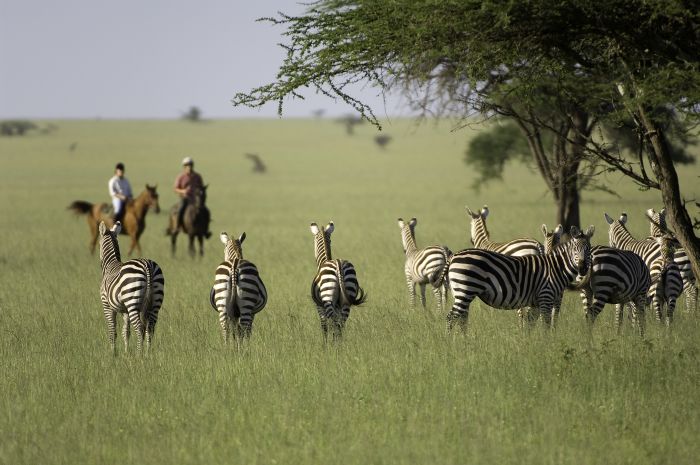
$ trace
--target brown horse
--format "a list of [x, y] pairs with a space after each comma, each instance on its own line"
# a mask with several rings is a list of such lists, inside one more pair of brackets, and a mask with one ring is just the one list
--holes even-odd
[[179, 204], [174, 205], [171, 210], [169, 227], [166, 231], [167, 235], [171, 236], [171, 245], [172, 255], [175, 256], [177, 236], [180, 230], [189, 236], [189, 255], [194, 258], [195, 252], [194, 239], [197, 238], [199, 245], [199, 254], [203, 257], [203, 242], [204, 238], [208, 238], [212, 235], [209, 231], [210, 213], [206, 205], [206, 191], [208, 186], [203, 186], [199, 191], [195, 193], [194, 200], [190, 201], [185, 210], [183, 215], [181, 228], [177, 228], [177, 217], [179, 209]]
[[[160, 209], [158, 201], [157, 185], [153, 186], [146, 185], [145, 190], [137, 197], [128, 201], [122, 222], [121, 234], [128, 234], [131, 239], [131, 246], [128, 252], [130, 256], [136, 247], [140, 256], [142, 252], [139, 239], [145, 228], [145, 217], [150, 207], [154, 208], [154, 213], [159, 213]], [[105, 203], [94, 204], [84, 201], [74, 201], [68, 208], [78, 215], [85, 214], [91, 231], [90, 251], [93, 255], [98, 238], [98, 225], [103, 220], [110, 229], [113, 224], [113, 219], [109, 212], [109, 205]]]

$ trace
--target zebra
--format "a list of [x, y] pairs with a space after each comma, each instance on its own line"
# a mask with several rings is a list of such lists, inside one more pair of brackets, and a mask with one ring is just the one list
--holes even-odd
[[553, 231], [549, 232], [546, 225], [544, 223], [542, 226], [542, 232], [545, 239], [543, 243], [543, 250], [545, 255], [549, 254], [552, 250], [555, 247], [561, 243], [561, 237], [563, 232], [563, 228], [560, 223]]
[[[682, 290], [682, 281], [680, 271], [678, 265], [674, 260], [675, 249], [674, 244], [674, 240], [669, 234], [655, 238], [660, 250], [660, 256], [652, 262], [649, 268], [652, 284], [652, 289], [649, 293], [655, 313], [657, 321], [664, 319], [667, 325], [671, 324], [677, 298], [679, 297]], [[667, 311], [665, 320], [662, 311], [665, 306]]]
[[[480, 211], [472, 212], [467, 205], [465, 208], [467, 213], [471, 218], [471, 241], [475, 248], [492, 251], [511, 256], [539, 256], [544, 255], [544, 248], [538, 241], [531, 239], [517, 239], [502, 243], [494, 242], [490, 241], [490, 235], [487, 229], [485, 220], [489, 213], [488, 205], [485, 205]], [[526, 319], [531, 323], [535, 322], [537, 313], [525, 308], [519, 308], [517, 313], [521, 328], [524, 328]]]
[[415, 240], [415, 228], [417, 224], [417, 219], [413, 218], [407, 223], [400, 217], [397, 222], [401, 231], [403, 248], [406, 256], [406, 260], [404, 269], [409, 293], [409, 301], [411, 309], [415, 309], [416, 284], [419, 284], [421, 301], [424, 309], [426, 308], [426, 284], [431, 283], [437, 302], [438, 313], [442, 311], [446, 303], [448, 285], [445, 280], [448, 260], [452, 253], [446, 246], [431, 246], [421, 249], [417, 248]]
[[145, 332], [147, 350], [149, 349], [153, 338], [160, 308], [164, 298], [164, 276], [160, 267], [155, 261], [144, 259], [133, 259], [122, 263], [117, 237], [121, 231], [121, 223], [117, 221], [111, 229], [107, 228], [104, 222], [100, 222], [99, 228], [100, 240], [100, 256], [102, 272], [100, 295], [104, 314], [107, 324], [109, 341], [112, 353], [116, 354], [115, 342], [116, 336], [116, 312], [122, 313], [124, 322], [122, 331], [126, 352], [128, 348], [131, 326], [137, 334], [137, 351], [141, 352]]
[[607, 303], [615, 304], [615, 322], [617, 333], [621, 333], [621, 328], [624, 304], [630, 303], [632, 321], [637, 324], [640, 336], [644, 337], [644, 313], [651, 280], [649, 270], [640, 256], [633, 252], [605, 246], [594, 246], [591, 250], [591, 273], [581, 287], [581, 298], [589, 327], [592, 328], [597, 317]]
[[489, 213], [488, 206], [485, 205], [480, 211], [472, 212], [467, 205], [466, 210], [471, 219], [471, 241], [475, 248], [492, 251], [511, 256], [531, 256], [544, 255], [544, 250], [542, 244], [535, 240], [527, 238], [517, 239], [502, 243], [490, 241], [490, 236], [486, 226], [485, 220]]
[[250, 337], [255, 314], [261, 311], [267, 303], [267, 291], [256, 266], [251, 262], [243, 259], [242, 244], [246, 237], [245, 231], [236, 239], [229, 236], [226, 232], [222, 232], [219, 237], [224, 246], [224, 261], [217, 266], [214, 285], [210, 292], [210, 303], [213, 309], [219, 313], [219, 322], [221, 327], [224, 343], [228, 343], [229, 336], [232, 331], [237, 341], [243, 338]]
[[[697, 311], [698, 293], [697, 283], [687, 254], [683, 248], [676, 247], [674, 258], [675, 263], [678, 265], [683, 283], [683, 292], [685, 296], [686, 311]], [[665, 208], [658, 212], [653, 209], [648, 209], [646, 213], [650, 223], [650, 239], [665, 235], [668, 230], [665, 217], [666, 212]]]
[[658, 278], [653, 277], [649, 292], [656, 315], [657, 320], [662, 321], [661, 308], [667, 306], [667, 312], [666, 325], [671, 323], [677, 299], [683, 287], [681, 275], [677, 266], [672, 266], [663, 255], [669, 251], [665, 250], [671, 245], [664, 246], [665, 239], [654, 241], [643, 240], [639, 241], [633, 238], [626, 228], [627, 214], [623, 212], [618, 220], [614, 220], [605, 212], [605, 218], [609, 225], [609, 240], [611, 246], [624, 250], [628, 250], [637, 253], [644, 261], [650, 271], [655, 267]]
[[513, 257], [490, 251], [475, 249], [467, 249], [453, 255], [450, 261], [448, 271], [448, 281], [455, 299], [454, 304], [447, 317], [448, 331], [457, 323], [465, 330], [470, 304], [477, 296], [486, 304], [496, 308], [511, 309], [532, 307], [542, 314], [546, 324], [550, 325], [553, 308], [560, 305], [564, 290], [587, 273], [591, 262], [590, 249], [590, 239], [594, 232], [594, 226], [590, 226], [585, 233], [573, 225], [570, 232], [571, 240], [557, 247], [548, 255]]
[[333, 338], [337, 340], [342, 336], [342, 331], [349, 315], [351, 306], [363, 304], [366, 300], [366, 295], [364, 291], [359, 285], [354, 266], [348, 261], [331, 258], [331, 235], [334, 230], [334, 224], [331, 220], [323, 229], [315, 223], [310, 223], [310, 229], [314, 237], [315, 255], [317, 266], [317, 270], [311, 285], [311, 297], [316, 305], [325, 343], [330, 323]]

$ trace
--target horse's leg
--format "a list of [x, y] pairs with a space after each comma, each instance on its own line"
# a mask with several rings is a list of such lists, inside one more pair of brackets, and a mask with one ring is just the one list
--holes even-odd
[[203, 243], [204, 237], [201, 235], [197, 236], [197, 237], [199, 244], [199, 253], [200, 257], [202, 257], [204, 252], [203, 247]]
[[189, 253], [191, 258], [194, 258], [195, 254], [194, 237], [193, 235], [189, 235]]
[[135, 234], [131, 234], [131, 232], [129, 235], [131, 239], [131, 243], [130, 248], [128, 252], [128, 255], [131, 256], [134, 250], [138, 244], [138, 239], [137, 239]]
[[178, 234], [178, 230], [173, 230], [176, 231], [172, 233], [171, 236], [171, 253], [174, 258], [176, 251], [176, 243]]
[[96, 220], [92, 217], [88, 217], [88, 223], [91, 233], [92, 237], [89, 245], [91, 254], [95, 255], [94, 254], [96, 246], [98, 239], [98, 229]]

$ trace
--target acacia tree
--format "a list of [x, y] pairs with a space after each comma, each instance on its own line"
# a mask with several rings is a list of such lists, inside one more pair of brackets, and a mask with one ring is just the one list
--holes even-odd
[[[234, 96], [234, 105], [258, 106], [276, 100], [280, 114], [285, 97], [302, 97], [302, 90], [309, 87], [329, 96], [342, 99], [375, 125], [380, 126], [371, 108], [350, 94], [353, 83], [364, 82], [383, 90], [398, 89], [426, 113], [457, 113], [462, 116], [502, 114], [520, 124], [534, 155], [539, 131], [552, 131], [568, 144], [567, 160], [577, 160], [584, 154], [597, 158], [646, 187], [660, 189], [671, 225], [691, 259], [696, 276], [700, 276], [700, 242], [694, 235], [692, 223], [682, 201], [666, 128], [670, 125], [664, 114], [681, 115], [686, 130], [693, 124], [700, 108], [700, 9], [679, 0], [531, 0], [522, 2], [466, 0], [419, 1], [411, 0], [319, 0], [298, 17], [283, 14], [266, 20], [286, 28], [287, 53], [274, 82]], [[593, 127], [602, 122], [613, 125], [632, 119], [646, 156], [632, 161], [604, 139], [593, 137]], [[549, 99], [554, 98], [559, 118], [544, 118], [536, 110]]]

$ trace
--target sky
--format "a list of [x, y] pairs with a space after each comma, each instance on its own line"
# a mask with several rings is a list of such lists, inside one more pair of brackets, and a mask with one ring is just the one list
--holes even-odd
[[[303, 12], [304, 6], [292, 0], [209, 0], [196, 1], [168, 0], [114, 1], [92, 0], [0, 0], [0, 119], [17, 118], [177, 118], [192, 106], [200, 107], [203, 118], [277, 117], [277, 105], [272, 103], [260, 109], [233, 107], [230, 101], [235, 94], [272, 81], [285, 53], [278, 43], [284, 40], [282, 27], [254, 21], [259, 17], [274, 16], [277, 11], [293, 14]], [[284, 116], [308, 118], [315, 109], [324, 109], [329, 117], [353, 112], [346, 104], [308, 91], [305, 100], [290, 100], [285, 103]], [[404, 114], [399, 98], [391, 98], [385, 106], [376, 89], [358, 87], [355, 95], [372, 106], [378, 116]]]

